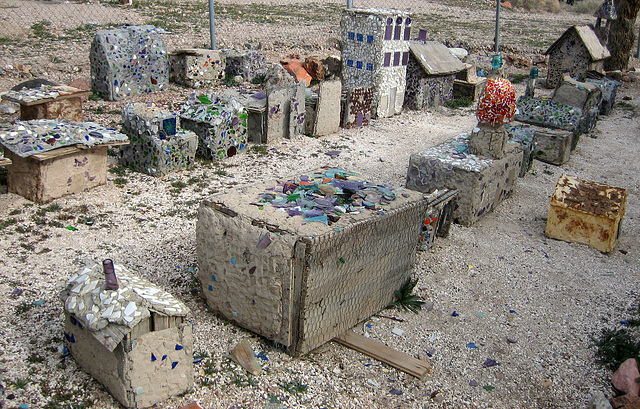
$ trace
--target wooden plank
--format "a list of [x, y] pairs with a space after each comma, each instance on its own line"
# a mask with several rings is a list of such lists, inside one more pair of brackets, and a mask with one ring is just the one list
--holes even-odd
[[364, 354], [380, 361], [418, 378], [422, 379], [426, 374], [431, 373], [430, 363], [428, 361], [417, 359], [405, 353], [393, 349], [377, 341], [365, 337], [350, 330], [340, 336], [334, 338], [333, 340], [341, 344]]
[[38, 161], [42, 161], [52, 159], [69, 154], [75, 153], [81, 150], [75, 145], [73, 146], [68, 146], [57, 148], [37, 154], [29, 156], [29, 157], [33, 158]]

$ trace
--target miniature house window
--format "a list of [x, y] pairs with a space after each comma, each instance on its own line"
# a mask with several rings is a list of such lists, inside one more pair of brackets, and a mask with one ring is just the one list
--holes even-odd
[[347, 66], [352, 67], [353, 67], [353, 60], [347, 60]]
[[393, 19], [391, 18], [390, 17], [387, 21], [387, 27], [386, 25], [384, 40], [391, 40], [392, 36], [393, 28]]
[[363, 67], [363, 62], [361, 61], [357, 61], [356, 64], [356, 68], [358, 69], [362, 69]]
[[400, 57], [401, 53], [400, 52], [396, 52], [395, 51], [394, 56], [393, 66], [398, 66], [400, 63]]
[[372, 43], [373, 41], [373, 37], [374, 39], [373, 35], [367, 35], [367, 43]]
[[390, 65], [391, 57], [391, 53], [385, 53], [384, 56], [384, 67], [389, 67]]
[[354, 40], [355, 38], [355, 33], [353, 32], [349, 32], [348, 35], [348, 39], [350, 40]]
[[408, 64], [409, 54], [409, 52], [404, 52], [402, 56], [402, 65], [405, 66]]
[[371, 71], [373, 71], [373, 64], [371, 63], [367, 63], [366, 68], [366, 70]]
[[[394, 40], [400, 40], [401, 38], [402, 29], [402, 25], [396, 25], [395, 27], [394, 36]], [[399, 19], [400, 21], [402, 20], [400, 19]]]
[[357, 41], [361, 42], [364, 41], [364, 37], [363, 34], [359, 33], [357, 35]]

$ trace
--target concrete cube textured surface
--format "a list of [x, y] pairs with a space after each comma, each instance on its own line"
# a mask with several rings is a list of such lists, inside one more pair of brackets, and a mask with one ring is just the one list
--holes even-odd
[[545, 232], [549, 237], [569, 242], [575, 242], [585, 244], [605, 253], [611, 252], [616, 244], [625, 212], [627, 195], [625, 189], [580, 179], [567, 175], [561, 175], [551, 198], [550, 209]]
[[[444, 192], [429, 196], [405, 189], [386, 205], [343, 214], [330, 225], [302, 218], [293, 207], [283, 211], [271, 203], [260, 203], [260, 197], [285, 189], [282, 182], [275, 182], [241, 187], [232, 192], [215, 195], [202, 203], [199, 209], [196, 233], [199, 277], [207, 304], [218, 314], [243, 327], [285, 346], [290, 355], [302, 355], [321, 345], [387, 306], [393, 299], [395, 293], [409, 277], [418, 244], [433, 239], [422, 228], [426, 220], [438, 220], [440, 210], [451, 198], [440, 200]], [[314, 184], [316, 172], [290, 180], [303, 180], [307, 175]], [[341, 170], [325, 170], [343, 175]], [[296, 194], [287, 194], [285, 201], [292, 198]], [[329, 174], [318, 171], [324, 179]]]

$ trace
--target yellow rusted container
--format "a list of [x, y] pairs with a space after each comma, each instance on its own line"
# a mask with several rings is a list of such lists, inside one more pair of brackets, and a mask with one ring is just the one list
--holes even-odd
[[571, 176], [561, 175], [551, 199], [551, 204], [545, 232], [549, 237], [570, 242], [576, 242], [588, 245], [602, 252], [611, 252], [616, 244], [625, 210], [626, 198], [626, 190], [590, 181], [586, 181]]

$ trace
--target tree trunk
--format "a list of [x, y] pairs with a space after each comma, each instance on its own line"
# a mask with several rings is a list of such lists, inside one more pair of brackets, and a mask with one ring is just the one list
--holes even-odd
[[640, 7], [640, 0], [616, 0], [614, 1], [617, 12], [617, 19], [611, 22], [608, 45], [611, 56], [605, 63], [605, 70], [609, 71], [613, 70], [626, 69], [628, 64], [635, 38], [635, 34], [636, 28], [635, 23]]

